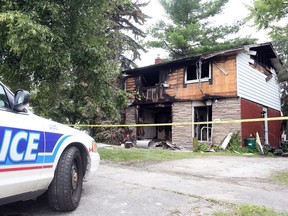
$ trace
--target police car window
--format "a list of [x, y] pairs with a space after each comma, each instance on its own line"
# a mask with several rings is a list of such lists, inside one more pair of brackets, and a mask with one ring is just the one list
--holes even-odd
[[11, 107], [9, 105], [8, 99], [4, 90], [3, 86], [0, 85], [0, 108], [7, 108]]

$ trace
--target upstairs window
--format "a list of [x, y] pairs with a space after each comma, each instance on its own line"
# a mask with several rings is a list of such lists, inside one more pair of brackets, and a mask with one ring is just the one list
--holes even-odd
[[159, 82], [160, 71], [148, 71], [144, 73], [141, 76], [141, 86], [144, 87], [153, 87], [160, 83]]
[[271, 69], [273, 68], [271, 62], [271, 61], [268, 54], [259, 49], [251, 49], [255, 51], [256, 51], [256, 55], [252, 55], [251, 58], [255, 61], [253, 62], [254, 63], [250, 62], [250, 66], [251, 66], [260, 72], [261, 72], [267, 76], [266, 81], [269, 81], [272, 77], [272, 73]]
[[192, 65], [186, 67], [185, 79], [185, 83], [192, 83], [199, 82], [199, 78], [201, 82], [205, 82], [210, 80], [208, 79], [211, 79], [211, 64], [209, 63], [203, 63], [202, 66], [201, 71], [200, 73], [198, 69], [197, 71], [197, 67], [196, 64]]
[[272, 66], [270, 60], [265, 52], [263, 52], [259, 50], [255, 52], [257, 52], [258, 53], [254, 56], [252, 56], [252, 60], [253, 59], [259, 64], [264, 67], [268, 67], [267, 66], [270, 68]]

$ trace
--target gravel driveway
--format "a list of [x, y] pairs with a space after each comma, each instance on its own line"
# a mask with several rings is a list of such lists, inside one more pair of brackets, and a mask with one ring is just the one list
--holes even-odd
[[[226, 209], [230, 207], [228, 203], [257, 205], [264, 206], [280, 211], [287, 211], [288, 201], [286, 197], [288, 193], [288, 187], [284, 185], [275, 183], [271, 177], [278, 172], [288, 171], [288, 162], [287, 158], [246, 157], [218, 156], [208, 156], [199, 158], [171, 161], [152, 164], [143, 164], [136, 166], [103, 165], [104, 172], [102, 177], [106, 176], [110, 179], [116, 180], [145, 187], [172, 192], [188, 197], [192, 197], [200, 200], [197, 205], [193, 205], [190, 201], [191, 206], [190, 210], [185, 212], [178, 209], [181, 215], [193, 215], [193, 209], [197, 209], [196, 215], [205, 215], [219, 209]], [[118, 174], [112, 177], [113, 172]], [[104, 168], [109, 166], [109, 170]], [[189, 202], [185, 203], [189, 206]]]
[[232, 204], [245, 204], [266, 206], [274, 209], [278, 211], [287, 211], [288, 201], [287, 197], [288, 191], [288, 186], [273, 182], [271, 176], [277, 172], [282, 171], [288, 171], [287, 158], [242, 157], [222, 156], [207, 156], [198, 158], [154, 163], [128, 164], [113, 164], [109, 162], [102, 161], [96, 178], [84, 184], [82, 199], [80, 205], [75, 212], [61, 214], [56, 212], [52, 212], [44, 201], [32, 201], [14, 204], [2, 207], [2, 213], [4, 208], [28, 215], [105, 215], [129, 215], [133, 216], [154, 215], [212, 215], [214, 211], [223, 210], [228, 210], [232, 208]]

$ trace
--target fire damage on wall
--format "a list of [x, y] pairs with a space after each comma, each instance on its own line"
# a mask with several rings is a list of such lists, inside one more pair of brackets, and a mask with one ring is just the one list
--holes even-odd
[[[125, 77], [125, 89], [130, 95], [130, 107], [129, 112], [134, 112], [128, 120], [126, 116], [126, 123], [135, 123], [140, 125], [135, 128], [135, 140], [148, 140], [150, 145], [154, 145], [149, 141], [158, 142], [165, 142], [171, 145], [177, 137], [176, 131], [181, 131], [180, 127], [169, 124], [185, 120], [188, 122], [201, 122], [201, 124], [194, 124], [183, 134], [182, 140], [187, 139], [191, 144], [194, 137], [198, 142], [212, 144], [214, 137], [218, 135], [213, 132], [213, 125], [208, 123], [216, 119], [214, 107], [218, 100], [223, 100], [231, 98], [240, 98], [237, 94], [237, 76], [236, 57], [238, 52], [243, 50], [243, 47], [210, 54], [196, 56], [165, 63], [161, 63], [158, 58], [155, 65], [123, 71], [122, 76]], [[264, 46], [260, 46], [250, 47], [247, 52], [252, 60], [246, 63], [252, 68], [266, 75], [266, 83], [272, 78], [271, 67], [280, 67], [277, 60], [272, 52], [269, 44]], [[179, 110], [175, 111], [175, 103], [187, 103], [192, 103], [191, 107], [181, 109], [181, 104]], [[238, 117], [239, 113], [238, 110], [234, 115]], [[179, 116], [178, 114], [180, 110], [184, 112]], [[225, 115], [220, 117], [225, 120]], [[239, 130], [241, 130], [241, 124], [239, 124]], [[226, 138], [222, 136], [221, 141]], [[239, 99], [239, 109], [241, 101]], [[165, 123], [169, 125], [160, 125]]]

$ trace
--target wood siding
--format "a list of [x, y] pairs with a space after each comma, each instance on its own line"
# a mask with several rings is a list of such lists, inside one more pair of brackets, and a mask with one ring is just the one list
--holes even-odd
[[[148, 98], [152, 101], [155, 102], [163, 100], [167, 101], [176, 100], [201, 100], [205, 94], [214, 96], [233, 97], [238, 96], [274, 109], [279, 111], [281, 110], [280, 95], [280, 90], [275, 72], [271, 71], [273, 76], [268, 79], [267, 74], [257, 70], [257, 67], [253, 67], [249, 64], [253, 61], [247, 53], [241, 52], [236, 55], [225, 57], [219, 57], [215, 59], [211, 59], [212, 67], [212, 75], [210, 81], [193, 83], [185, 83], [185, 67], [180, 65], [178, 69], [171, 69], [155, 73], [155, 77], [160, 75], [162, 81], [157, 87], [157, 98]], [[126, 92], [138, 91], [141, 87], [140, 76], [126, 78]], [[145, 93], [141, 92], [140, 97], [144, 98], [142, 102], [148, 99]], [[160, 85], [163, 83], [167, 84], [165, 88]], [[227, 75], [224, 74], [223, 69], [227, 72]]]
[[273, 73], [273, 77], [268, 81], [266, 81], [267, 76], [263, 73], [255, 69], [249, 65], [249, 62], [253, 61], [248, 54], [243, 52], [238, 54], [237, 59], [237, 76], [238, 96], [274, 109], [279, 111], [281, 110], [280, 93], [279, 84], [278, 86], [276, 75], [277, 74]]
[[136, 77], [128, 77], [126, 80], [126, 91], [129, 91], [127, 92], [131, 91], [135, 91], [137, 89], [136, 86]]
[[[202, 99], [203, 94], [215, 95], [219, 96], [232, 97], [237, 95], [236, 78], [236, 56], [231, 56], [233, 57], [219, 59], [212, 62], [212, 80], [209, 82], [193, 83], [185, 84], [185, 67], [177, 70], [173, 70], [168, 76], [166, 83], [169, 84], [169, 88], [165, 89], [165, 93], [180, 100], [182, 99], [197, 100]], [[225, 69], [225, 70], [229, 74], [225, 75], [216, 65], [216, 64]]]
[[[161, 87], [161, 84], [159, 84], [159, 88], [160, 94], [159, 99], [172, 98], [175, 100], [201, 100], [204, 95], [208, 94], [208, 95], [228, 97], [233, 97], [237, 96], [236, 77], [236, 56], [224, 57], [212, 60], [212, 77], [210, 81], [203, 82], [189, 83], [185, 83], [185, 74], [186, 68], [182, 67], [177, 69], [172, 69], [168, 74], [164, 71], [160, 72], [160, 76], [164, 73], [166, 78], [164, 83], [168, 85], [168, 87]], [[126, 91], [130, 92], [136, 90], [137, 92], [137, 83], [138, 77], [130, 77], [126, 79]], [[224, 69], [227, 74], [226, 76], [219, 68], [219, 66]]]

